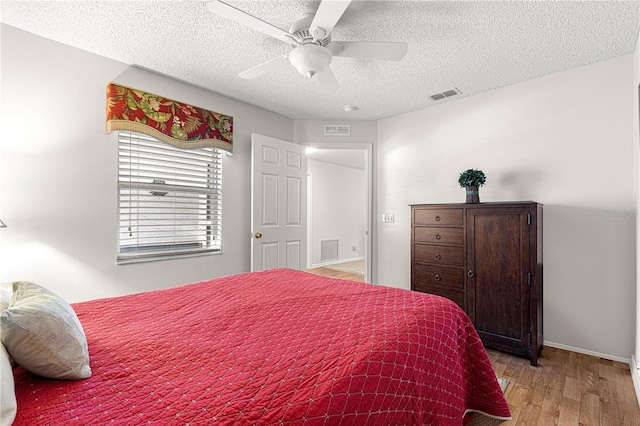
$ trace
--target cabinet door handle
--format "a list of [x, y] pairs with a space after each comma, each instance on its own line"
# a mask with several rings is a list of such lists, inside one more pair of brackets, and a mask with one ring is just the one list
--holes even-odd
[[471, 278], [475, 276], [473, 275], [475, 275], [473, 271], [469, 270], [467, 274], [469, 278], [470, 276]]
[[441, 279], [441, 278], [437, 273], [434, 277], [434, 278], [436, 281], [440, 281]]
[[440, 221], [441, 219], [442, 218], [438, 215], [435, 216], [435, 221]]
[[436, 234], [435, 238], [438, 240], [442, 239], [441, 238], [441, 235], [440, 234]]
[[438, 253], [436, 253], [435, 256], [436, 259], [439, 260], [441, 259], [441, 255]]

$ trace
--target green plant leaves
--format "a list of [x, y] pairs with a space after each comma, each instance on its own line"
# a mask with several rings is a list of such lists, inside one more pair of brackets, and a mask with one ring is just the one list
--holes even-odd
[[461, 173], [458, 180], [460, 187], [477, 186], [479, 187], [484, 185], [486, 181], [486, 177], [484, 173], [480, 170], [476, 169], [468, 169]]

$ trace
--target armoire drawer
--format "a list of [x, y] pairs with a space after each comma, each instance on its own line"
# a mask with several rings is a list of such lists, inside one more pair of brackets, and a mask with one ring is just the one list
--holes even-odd
[[413, 225], [430, 225], [453, 226], [463, 226], [463, 209], [460, 208], [456, 209], [423, 209], [417, 208], [414, 210]]
[[414, 246], [414, 261], [417, 262], [438, 264], [464, 267], [464, 251], [463, 247], [447, 246], [424, 244], [416, 244]]
[[464, 273], [462, 269], [447, 267], [436, 265], [432, 265], [414, 264], [414, 282], [416, 285], [439, 286], [454, 288], [464, 289]]
[[464, 243], [463, 236], [463, 228], [425, 227], [427, 226], [416, 226], [414, 229], [414, 241], [419, 242], [460, 245], [461, 247]]

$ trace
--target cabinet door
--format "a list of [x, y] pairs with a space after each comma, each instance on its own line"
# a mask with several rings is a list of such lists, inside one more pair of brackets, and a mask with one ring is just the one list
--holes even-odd
[[497, 349], [512, 350], [524, 354], [528, 353], [530, 344], [529, 329], [529, 262], [530, 250], [529, 241], [528, 206], [507, 207], [471, 208], [467, 209], [467, 256], [468, 304], [471, 318], [480, 336], [487, 346]]

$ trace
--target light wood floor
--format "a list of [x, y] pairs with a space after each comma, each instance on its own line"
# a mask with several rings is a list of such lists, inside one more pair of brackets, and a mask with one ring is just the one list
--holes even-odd
[[337, 278], [344, 279], [361, 282], [364, 282], [364, 275], [362, 275], [345, 272], [333, 270], [325, 267], [318, 268], [308, 269], [307, 272], [319, 275], [332, 277]]
[[528, 360], [488, 349], [489, 356], [497, 375], [509, 379], [510, 383], [505, 394], [511, 410], [513, 420], [501, 424], [506, 425], [601, 425], [605, 426], [632, 425], [640, 425], [640, 412], [628, 364], [544, 346], [538, 367], [531, 367]]
[[[628, 364], [544, 346], [538, 367], [531, 367], [529, 360], [491, 350], [487, 351], [497, 375], [511, 380], [505, 395], [510, 407], [513, 419], [500, 425], [540, 425], [579, 426], [596, 425], [607, 426], [640, 425], [640, 412]], [[327, 268], [317, 268], [307, 271], [321, 275], [358, 281], [364, 281], [364, 276], [331, 270]]]

